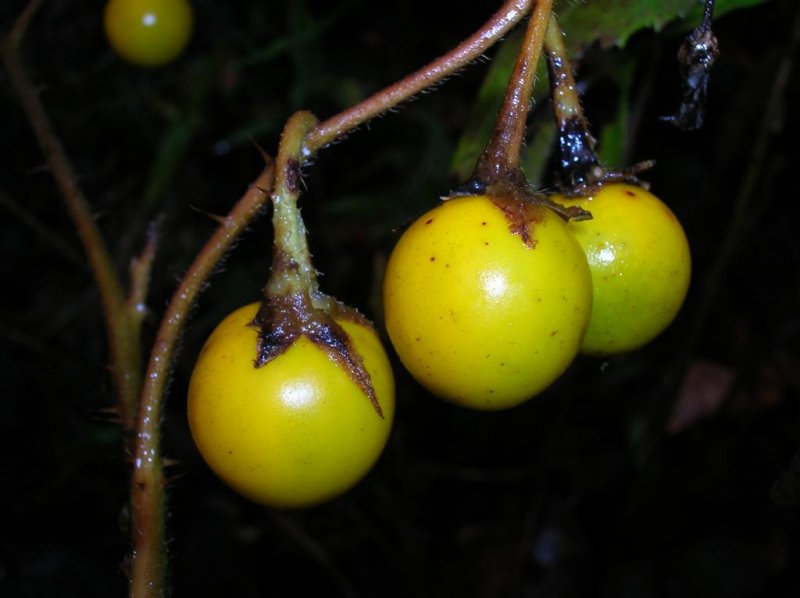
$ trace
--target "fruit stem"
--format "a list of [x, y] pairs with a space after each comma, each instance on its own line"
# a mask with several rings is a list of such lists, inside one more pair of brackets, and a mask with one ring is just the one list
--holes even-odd
[[497, 118], [493, 134], [478, 161], [471, 183], [476, 186], [489, 186], [499, 183], [507, 183], [526, 186], [525, 179], [520, 167], [521, 148], [524, 142], [527, 116], [530, 108], [536, 70], [541, 55], [544, 37], [552, 7], [552, 0], [538, 0], [533, 9], [520, 50], [505, 93], [502, 105]]
[[[320, 149], [334, 142], [345, 134], [376, 116], [398, 105], [457, 71], [478, 58], [511, 29], [529, 12], [534, 0], [507, 0], [503, 5], [479, 30], [453, 49], [424, 67], [346, 110], [318, 124], [309, 134], [304, 144], [303, 153], [304, 158], [310, 158]], [[548, 12], [552, 0], [537, 0], [535, 11], [540, 10], [540, 5], [547, 5]]]
[[491, 138], [478, 159], [475, 169], [469, 180], [451, 193], [449, 197], [463, 195], [486, 194], [506, 213], [513, 229], [525, 209], [518, 200], [548, 207], [565, 219], [584, 219], [591, 216], [584, 210], [574, 206], [566, 207], [553, 202], [543, 194], [531, 188], [520, 165], [521, 149], [525, 139], [526, 121], [531, 103], [537, 66], [541, 57], [545, 34], [552, 10], [552, 0], [538, 0], [533, 8], [517, 59], [509, 80]]
[[590, 132], [588, 123], [583, 113], [572, 69], [565, 46], [563, 33], [558, 24], [556, 17], [552, 16], [546, 33], [544, 49], [548, 67], [555, 120], [557, 124], [559, 145], [561, 157], [560, 161], [562, 172], [567, 186], [572, 187], [585, 184], [599, 165], [598, 157], [594, 149], [596, 141]]
[[548, 68], [554, 116], [557, 125], [560, 154], [561, 179], [560, 184], [562, 194], [567, 197], [586, 196], [596, 192], [603, 185], [610, 182], [626, 182], [644, 187], [648, 186], [637, 179], [636, 174], [653, 166], [654, 161], [644, 161], [620, 170], [609, 169], [602, 165], [595, 150], [596, 140], [592, 135], [581, 105], [572, 68], [564, 42], [564, 35], [558, 24], [556, 16], [551, 15], [544, 41], [544, 50]]
[[304, 291], [312, 295], [318, 288], [316, 272], [313, 266], [307, 241], [306, 229], [297, 203], [300, 195], [302, 156], [302, 148], [305, 137], [319, 122], [310, 112], [302, 111], [292, 115], [285, 125], [279, 145], [275, 186], [271, 198], [273, 206], [273, 214], [272, 219], [274, 234], [271, 275], [264, 293], [271, 295], [283, 295], [293, 292]]

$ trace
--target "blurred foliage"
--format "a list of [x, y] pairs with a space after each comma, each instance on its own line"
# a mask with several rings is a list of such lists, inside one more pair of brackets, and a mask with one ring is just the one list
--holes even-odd
[[[699, 22], [704, 3], [702, 0], [595, 0], [585, 3], [566, 0], [558, 4], [556, 8], [565, 31], [569, 31], [572, 39], [571, 47], [574, 52], [579, 52], [595, 42], [605, 47], [613, 46], [624, 47], [632, 35], [645, 28], [659, 30], [678, 19], [685, 19], [685, 23], [695, 24]], [[715, 0], [714, 17], [720, 17], [730, 11], [763, 3], [768, 0]]]
[[[675, 52], [699, 14], [694, 0], [560, 2], [586, 110], [605, 160], [619, 165], [653, 158], [658, 165], [644, 177], [683, 220], [695, 259], [693, 285], [683, 314], [661, 338], [640, 352], [603, 361], [581, 358], [551, 390], [512, 412], [488, 414], [462, 411], [426, 395], [397, 364], [398, 418], [390, 443], [376, 470], [351, 493], [325, 506], [302, 512], [268, 512], [234, 495], [210, 474], [191, 444], [184, 413], [187, 376], [205, 335], [225, 313], [256, 298], [266, 279], [271, 241], [268, 217], [256, 222], [225, 262], [196, 307], [174, 370], [163, 429], [169, 466], [172, 579], [176, 596], [332, 596], [785, 597], [800, 595], [797, 449], [800, 438], [800, 253], [793, 167], [798, 157], [797, 1], [718, 1], [721, 56], [712, 74], [706, 125], [700, 132], [682, 133], [657, 119], [674, 111], [680, 96]], [[118, 60], [102, 38], [99, 0], [46, 0], [23, 44], [23, 53], [122, 273], [142, 246], [149, 222], [160, 217], [162, 232], [144, 333], [147, 345], [177, 279], [215, 226], [207, 214], [224, 214], [261, 169], [258, 145], [274, 153], [282, 124], [296, 108], [309, 108], [323, 119], [393, 82], [460, 42], [498, 8], [499, 2], [439, 2], [434, 17], [427, 2], [371, 5], [364, 0], [322, 1], [194, 0], [197, 30], [183, 58], [160, 70], [139, 70]], [[0, 277], [7, 285], [0, 309], [0, 473], [4, 518], [0, 535], [0, 596], [120, 596], [125, 590], [127, 464], [114, 416], [98, 298], [75, 235], [4, 72], [0, 74], [2, 165], [0, 169]], [[452, 158], [468, 135], [479, 150], [513, 58], [514, 33], [487, 58], [324, 151], [305, 171], [304, 213], [323, 288], [379, 321], [380, 272], [400, 228], [457, 184], [471, 160]], [[530, 119], [526, 171], [542, 187], [552, 184], [553, 129], [548, 101], [540, 95]], [[5, 31], [25, 1], [0, 3], [0, 28]]]

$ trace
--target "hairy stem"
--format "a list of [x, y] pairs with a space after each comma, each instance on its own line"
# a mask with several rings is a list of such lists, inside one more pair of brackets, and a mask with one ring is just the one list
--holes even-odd
[[492, 136], [479, 160], [475, 175], [484, 183], [489, 184], [512, 173], [520, 172], [520, 156], [525, 137], [527, 116], [531, 104], [536, 70], [541, 55], [544, 38], [551, 12], [552, 0], [538, 0], [533, 9], [523, 42], [508, 85]]
[[166, 553], [164, 522], [164, 487], [163, 460], [160, 443], [160, 426], [162, 414], [162, 402], [177, 344], [190, 308], [216, 266], [245, 228], [265, 208], [274, 179], [274, 166], [268, 165], [226, 217], [194, 260], [171, 299], [160, 324], [145, 375], [137, 423], [131, 492], [133, 543], [130, 589], [131, 598], [149, 598], [163, 595], [165, 591]]
[[316, 272], [312, 264], [306, 236], [306, 230], [297, 204], [300, 193], [300, 184], [301, 152], [304, 139], [317, 123], [317, 119], [310, 112], [298, 112], [289, 119], [282, 134], [278, 155], [275, 188], [272, 196], [274, 241], [272, 272], [266, 291], [271, 294], [284, 294], [288, 292], [309, 291], [313, 293], [317, 288]]
[[[508, 0], [479, 30], [449, 52], [417, 71], [350, 108], [320, 123], [307, 137], [304, 146], [304, 153], [308, 157], [348, 132], [445, 78], [479, 57], [520, 21], [527, 14], [535, 0]], [[538, 0], [537, 6], [544, 4], [550, 5], [552, 0]]]

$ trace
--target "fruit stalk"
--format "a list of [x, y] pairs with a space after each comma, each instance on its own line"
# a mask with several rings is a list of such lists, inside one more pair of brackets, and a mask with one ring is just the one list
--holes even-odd
[[539, 0], [534, 6], [519, 53], [506, 90], [501, 108], [498, 115], [493, 134], [479, 159], [472, 180], [485, 186], [490, 186], [511, 179], [517, 184], [525, 182], [520, 167], [520, 155], [525, 136], [526, 122], [533, 91], [536, 69], [541, 55], [544, 37], [552, 7], [552, 0]]
[[558, 25], [556, 17], [552, 16], [549, 23], [545, 39], [545, 53], [551, 85], [554, 114], [557, 125], [560, 154], [560, 163], [566, 186], [573, 188], [587, 183], [596, 171], [599, 161], [594, 149], [596, 141], [589, 131], [589, 127], [582, 110], [572, 69], [564, 43], [562, 31]]
[[648, 186], [637, 178], [637, 174], [653, 166], [654, 161], [643, 161], [622, 170], [614, 170], [607, 168], [601, 164], [594, 148], [596, 142], [590, 131], [589, 124], [583, 113], [572, 68], [563, 39], [564, 35], [559, 26], [556, 17], [551, 15], [544, 43], [544, 50], [547, 61], [555, 119], [558, 131], [561, 173], [561, 194], [565, 197], [584, 197], [596, 192], [605, 184], [611, 182], [625, 182], [647, 188]]
[[486, 194], [506, 215], [513, 230], [526, 231], [527, 217], [525, 204], [544, 205], [566, 219], [583, 219], [589, 217], [588, 213], [581, 209], [556, 204], [544, 195], [531, 188], [520, 165], [521, 149], [525, 139], [526, 123], [532, 99], [536, 69], [541, 56], [545, 34], [552, 10], [552, 0], [546, 0], [535, 3], [515, 65], [510, 77], [491, 138], [479, 158], [471, 178], [452, 193], [450, 197], [479, 194]]
[[273, 206], [272, 220], [274, 236], [272, 271], [266, 292], [272, 295], [303, 291], [314, 293], [318, 287], [315, 269], [312, 264], [306, 236], [306, 229], [297, 204], [300, 195], [302, 156], [302, 145], [305, 137], [319, 121], [310, 112], [298, 112], [289, 119], [282, 134], [277, 161], [277, 169], [275, 187], [271, 198]]

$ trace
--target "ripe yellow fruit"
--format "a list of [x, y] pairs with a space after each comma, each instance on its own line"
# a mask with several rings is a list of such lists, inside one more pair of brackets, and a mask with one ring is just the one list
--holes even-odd
[[686, 297], [691, 275], [691, 257], [688, 241], [679, 220], [659, 198], [640, 187], [627, 184], [613, 183], [605, 185], [598, 193], [586, 198], [568, 199], [557, 196], [552, 199], [566, 206], [578, 206], [592, 212], [592, 220], [569, 222], [568, 226], [584, 250], [592, 273], [594, 299], [591, 317], [581, 350], [587, 354], [608, 355], [630, 351], [641, 347], [655, 338], [674, 320]]
[[482, 410], [498, 410], [518, 405], [547, 388], [573, 361], [586, 328], [591, 307], [591, 276], [582, 250], [559, 215], [540, 205], [527, 205], [522, 226], [530, 241], [513, 232], [505, 213], [488, 196], [468, 196], [445, 201], [415, 221], [401, 236], [388, 261], [383, 290], [386, 330], [402, 362], [414, 378], [434, 394], [459, 405]]
[[258, 503], [283, 508], [305, 507], [326, 501], [348, 490], [365, 476], [380, 456], [390, 433], [394, 412], [394, 383], [390, 362], [372, 327], [342, 319], [337, 321], [347, 333], [355, 350], [362, 358], [383, 413], [381, 418], [368, 397], [347, 373], [319, 347], [305, 337], [300, 337], [283, 353], [259, 368], [254, 367], [258, 331], [251, 325], [259, 304], [251, 304], [233, 312], [218, 325], [204, 345], [191, 376], [188, 397], [188, 414], [191, 431], [198, 449], [212, 470], [237, 492]]

